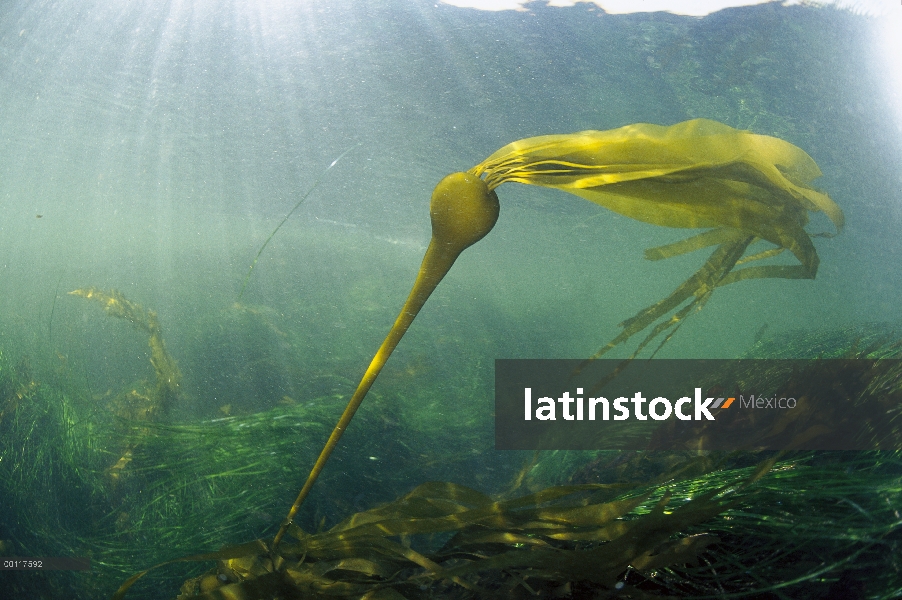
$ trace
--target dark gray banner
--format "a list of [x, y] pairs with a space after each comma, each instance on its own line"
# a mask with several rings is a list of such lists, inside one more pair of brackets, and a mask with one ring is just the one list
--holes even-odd
[[896, 450], [902, 448], [902, 361], [893, 359], [755, 360], [526, 360], [496, 359], [495, 395], [496, 449], [573, 450]]

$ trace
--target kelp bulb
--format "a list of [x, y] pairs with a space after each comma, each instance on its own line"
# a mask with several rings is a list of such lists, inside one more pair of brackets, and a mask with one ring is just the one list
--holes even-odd
[[457, 254], [481, 239], [495, 226], [499, 213], [499, 202], [495, 192], [489, 190], [485, 182], [477, 176], [464, 172], [457, 172], [444, 177], [436, 187], [433, 193], [430, 206], [433, 240], [451, 251]]

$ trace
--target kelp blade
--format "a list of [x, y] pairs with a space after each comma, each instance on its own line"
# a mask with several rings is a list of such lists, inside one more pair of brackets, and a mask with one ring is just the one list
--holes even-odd
[[[259, 595], [290, 597], [388, 597], [397, 599], [430, 597], [452, 583], [470, 592], [466, 597], [510, 596], [520, 586], [544, 596], [576, 582], [591, 582], [598, 590], [614, 588], [620, 574], [631, 565], [640, 570], [694, 563], [716, 536], [701, 534], [683, 536], [683, 529], [712, 519], [734, 503], [720, 486], [664, 512], [672, 496], [653, 487], [645, 492], [621, 494], [633, 486], [592, 484], [552, 487], [512, 500], [494, 500], [475, 490], [449, 482], [428, 482], [392, 503], [354, 515], [327, 531], [310, 535], [292, 524], [290, 534], [298, 543], [281, 545], [274, 554], [249, 545], [247, 555], [237, 559], [229, 548], [220, 553], [218, 568], [186, 583], [179, 598], [255, 598]], [[453, 536], [435, 551], [416, 550], [404, 542], [408, 536], [452, 532]], [[750, 482], [743, 475], [734, 479], [734, 490], [742, 489]], [[642, 513], [623, 518], [645, 504]], [[200, 555], [181, 560], [201, 560]]]
[[[686, 317], [702, 308], [716, 288], [740, 281], [759, 278], [814, 279], [820, 262], [806, 226], [810, 212], [823, 212], [839, 232], [845, 216], [831, 198], [810, 185], [822, 173], [810, 155], [786, 141], [733, 128], [711, 120], [695, 119], [667, 127], [641, 123], [606, 131], [585, 131], [567, 135], [550, 135], [524, 139], [506, 145], [469, 172], [483, 177], [491, 190], [507, 181], [555, 188], [577, 195], [625, 216], [655, 225], [679, 228], [705, 228], [709, 230], [682, 241], [646, 250], [646, 259], [659, 260], [711, 246], [717, 246], [705, 264], [663, 300], [652, 304], [621, 324], [623, 331], [590, 358], [595, 359], [657, 322], [633, 354], [633, 358], [656, 337], [667, 332], [658, 348], [668, 341]], [[760, 265], [735, 269], [737, 265], [773, 257], [788, 249], [799, 260], [799, 265]], [[760, 239], [777, 246], [743, 258], [748, 247]]]
[[842, 211], [827, 195], [812, 188], [809, 183], [822, 174], [814, 161], [801, 149], [783, 140], [734, 129], [715, 121], [696, 119], [667, 127], [641, 123], [607, 131], [585, 131], [573, 134], [541, 136], [520, 140], [503, 147], [469, 172], [484, 177], [491, 189], [507, 181], [556, 188], [582, 197], [620, 214], [655, 225], [684, 228], [726, 227], [744, 230], [792, 251], [805, 266], [816, 266], [816, 255], [803, 228], [807, 220], [807, 211], [824, 212], [839, 231], [844, 223]]
[[822, 174], [813, 159], [801, 149], [781, 139], [740, 130], [706, 119], [696, 119], [668, 126], [640, 123], [605, 131], [586, 131], [570, 134], [541, 136], [523, 139], [504, 146], [469, 172], [485, 177], [491, 189], [507, 181], [558, 188], [574, 193], [632, 181], [660, 179], [669, 183], [686, 183], [706, 177], [727, 181], [744, 182], [792, 197], [806, 209], [824, 211], [839, 229], [843, 223], [842, 211], [828, 196], [811, 188], [809, 184]]

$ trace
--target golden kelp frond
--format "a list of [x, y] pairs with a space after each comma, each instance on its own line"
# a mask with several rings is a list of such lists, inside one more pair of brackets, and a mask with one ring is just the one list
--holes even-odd
[[[734, 232], [734, 238], [723, 241], [699, 270], [673, 291], [670, 295], [619, 324], [623, 331], [590, 358], [598, 358], [621, 343], [626, 341], [635, 334], [647, 328], [667, 314], [676, 309], [689, 298], [690, 302], [667, 319], [657, 324], [633, 352], [633, 358], [649, 343], [660, 334], [668, 330], [672, 330], [660, 344], [659, 348], [670, 339], [684, 319], [689, 315], [700, 310], [707, 303], [716, 287], [723, 284], [724, 279], [742, 256], [754, 237]], [[778, 269], [782, 267], [773, 266], [768, 268]]]
[[810, 188], [810, 183], [822, 173], [807, 153], [783, 140], [734, 129], [713, 121], [698, 119], [667, 127], [640, 123], [608, 131], [587, 131], [566, 135], [539, 136], [510, 143], [468, 172], [483, 177], [491, 190], [507, 181], [556, 188], [578, 195], [625, 216], [662, 226], [686, 228], [727, 227], [741, 229], [793, 251], [805, 266], [812, 266], [803, 248], [810, 243], [801, 228], [807, 221], [807, 211], [822, 211], [839, 230], [843, 224], [843, 212], [827, 195]]
[[842, 212], [828, 196], [811, 188], [809, 183], [822, 174], [816, 164], [802, 149], [780, 139], [735, 129], [714, 121], [695, 119], [667, 127], [648, 124], [635, 124], [608, 131], [585, 131], [573, 134], [540, 136], [516, 141], [500, 149], [468, 172], [484, 177], [491, 190], [508, 181], [559, 188], [579, 195], [586, 193], [586, 198], [628, 216], [656, 224], [677, 227], [702, 227], [727, 224], [734, 218], [727, 212], [711, 206], [710, 218], [725, 217], [726, 221], [705, 222], [695, 214], [697, 209], [685, 210], [678, 205], [688, 203], [689, 207], [700, 202], [691, 196], [696, 190], [670, 190], [666, 197], [657, 200], [670, 205], [659, 208], [639, 207], [608, 196], [631, 195], [629, 188], [601, 189], [607, 186], [637, 181], [671, 184], [689, 184], [700, 180], [749, 185], [769, 191], [759, 200], [778, 206], [791, 199], [809, 211], [824, 211], [839, 229], [843, 223]]
[[[734, 129], [710, 120], [696, 119], [668, 127], [640, 123], [608, 131], [587, 131], [566, 135], [539, 136], [510, 143], [468, 172], [484, 178], [490, 190], [508, 181], [555, 188], [575, 194], [620, 214], [655, 225], [682, 228], [711, 228], [706, 232], [683, 241], [645, 251], [647, 259], [658, 260], [710, 246], [719, 246], [702, 268], [667, 297], [621, 324], [624, 331], [595, 355], [601, 355], [679, 307], [687, 299], [692, 298], [689, 304], [659, 324], [640, 345], [637, 352], [662, 331], [676, 328], [687, 315], [700, 309], [716, 287], [751, 278], [815, 278], [819, 260], [810, 235], [804, 229], [810, 212], [824, 212], [839, 232], [843, 225], [843, 213], [829, 197], [809, 186], [822, 172], [804, 151], [784, 140]], [[763, 265], [733, 270], [736, 265], [771, 257], [788, 249], [801, 263], [796, 266]], [[743, 258], [746, 248], [757, 240], [766, 240], [777, 247]]]

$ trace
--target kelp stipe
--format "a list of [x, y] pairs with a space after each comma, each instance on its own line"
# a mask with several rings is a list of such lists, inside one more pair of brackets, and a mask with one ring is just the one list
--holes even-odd
[[430, 208], [432, 227], [432, 237], [411, 292], [394, 324], [373, 359], [320, 454], [307, 480], [273, 542], [274, 549], [278, 546], [287, 529], [359, 406], [391, 354], [428, 298], [464, 250], [484, 237], [494, 226], [499, 214], [498, 196], [480, 179], [470, 174], [458, 172], [447, 176], [437, 186], [433, 193]]
[[[665, 227], [709, 229], [689, 239], [646, 251], [646, 259], [657, 260], [716, 245], [705, 264], [667, 297], [619, 324], [624, 330], [591, 358], [597, 358], [646, 328], [653, 327], [634, 352], [633, 357], [659, 335], [670, 330], [661, 343], [665, 344], [688, 315], [701, 309], [717, 287], [752, 278], [815, 278], [819, 260], [810, 235], [804, 229], [810, 212], [824, 212], [839, 232], [843, 224], [843, 212], [827, 195], [809, 186], [822, 172], [803, 150], [782, 140], [735, 129], [710, 120], [696, 119], [667, 127], [640, 123], [608, 131], [593, 131], [528, 138], [508, 144], [466, 173], [454, 173], [441, 181], [434, 192], [430, 209], [433, 226], [433, 237], [408, 300], [364, 376], [326, 444], [273, 543], [277, 547], [328, 458], [375, 379], [422, 306], [463, 249], [485, 236], [497, 220], [498, 202], [494, 189], [507, 181], [556, 188], [584, 198], [630, 218]], [[738, 265], [768, 258], [789, 249], [800, 265], [761, 265], [735, 269]], [[762, 239], [777, 247], [744, 257], [749, 246]]]

